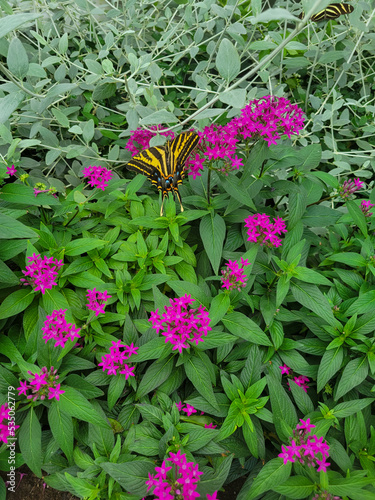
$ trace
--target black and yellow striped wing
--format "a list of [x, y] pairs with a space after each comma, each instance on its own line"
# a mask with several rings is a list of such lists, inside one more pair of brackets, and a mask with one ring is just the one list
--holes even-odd
[[[152, 147], [139, 153], [130, 160], [127, 165], [127, 169], [146, 175], [149, 179], [162, 193], [164, 199], [170, 191], [177, 195], [182, 210], [181, 198], [178, 190], [178, 186], [184, 177], [184, 167], [189, 156], [197, 146], [200, 138], [196, 132], [183, 132], [174, 139], [167, 142], [164, 146]], [[162, 215], [163, 206], [161, 212]]]
[[[311, 16], [311, 21], [318, 22], [320, 21], [336, 19], [342, 15], [351, 13], [354, 11], [354, 7], [352, 5], [345, 3], [334, 3], [329, 5], [321, 11]], [[299, 17], [302, 19], [303, 15], [302, 13]]]

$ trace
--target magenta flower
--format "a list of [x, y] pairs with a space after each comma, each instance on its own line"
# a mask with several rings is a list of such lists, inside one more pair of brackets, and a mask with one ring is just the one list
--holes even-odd
[[27, 257], [29, 264], [26, 268], [26, 271], [21, 271], [28, 279], [21, 278], [20, 281], [26, 286], [30, 285], [35, 286], [34, 291], [40, 290], [43, 295], [47, 289], [50, 289], [57, 284], [56, 280], [58, 276], [58, 272], [63, 266], [62, 260], [58, 261], [52, 257], [45, 256], [42, 258], [34, 253], [31, 257]]
[[[28, 372], [33, 378], [29, 378], [29, 383], [20, 381], [20, 387], [16, 389], [19, 391], [19, 395], [22, 394], [26, 395], [27, 399], [33, 399], [35, 402], [37, 399], [44, 400], [48, 394], [48, 399], [52, 399], [54, 397], [59, 401], [59, 395], [66, 392], [60, 389], [60, 384], [56, 384], [56, 381], [60, 378], [52, 365], [49, 371], [48, 371], [47, 367], [43, 367], [40, 374], [29, 371]], [[31, 394], [27, 395], [27, 390], [31, 390]]]
[[210, 167], [227, 175], [231, 171], [239, 168], [242, 164], [242, 159], [235, 155], [237, 140], [231, 129], [226, 126], [222, 126], [217, 124], [213, 124], [204, 128], [203, 132], [198, 131], [202, 153], [195, 155], [195, 158], [190, 158], [187, 164], [188, 174], [193, 176], [194, 179], [201, 174], [205, 164], [212, 166]]
[[[134, 366], [132, 367], [125, 363], [125, 360], [129, 359], [133, 354], [137, 354], [138, 347], [135, 347], [133, 343], [129, 346], [122, 343], [121, 340], [116, 341], [118, 342], [112, 341], [112, 345], [110, 348], [110, 353], [102, 356], [102, 362], [97, 365], [103, 367], [103, 371], [107, 370], [107, 374], [110, 375], [124, 374], [126, 380], [131, 376], [136, 376], [133, 372], [135, 368]], [[121, 350], [122, 347], [125, 350]]]
[[158, 333], [160, 330], [165, 338], [165, 343], [170, 342], [173, 346], [173, 350], [178, 350], [181, 355], [182, 350], [189, 347], [188, 342], [195, 342], [196, 346], [199, 342], [203, 342], [203, 335], [207, 336], [207, 332], [212, 329], [209, 325], [210, 320], [207, 312], [201, 304], [197, 309], [187, 309], [195, 301], [187, 293], [185, 296], [175, 299], [170, 299], [171, 306], [165, 308], [165, 312], [160, 316], [158, 310], [152, 312], [149, 320]]
[[250, 264], [246, 259], [240, 258], [241, 266], [235, 261], [232, 262], [230, 259], [226, 265], [226, 269], [221, 271], [222, 275], [222, 288], [226, 288], [229, 290], [237, 289], [240, 292], [241, 288], [246, 286], [247, 277], [244, 273], [244, 267]]
[[62, 347], [65, 347], [65, 343], [69, 340], [73, 341], [74, 339], [80, 337], [79, 333], [77, 333], [81, 330], [71, 323], [67, 323], [65, 318], [65, 314], [66, 310], [59, 309], [61, 310], [53, 310], [51, 315], [46, 317], [46, 321], [44, 323], [44, 327], [41, 328], [44, 333], [43, 338], [46, 344], [50, 339], [54, 339], [56, 341], [54, 345], [55, 347], [59, 345]]
[[328, 491], [324, 490], [320, 490], [320, 492], [313, 496], [312, 500], [342, 500], [342, 498], [338, 496], [335, 496], [329, 493]]
[[[149, 473], [149, 480], [146, 481], [147, 491], [152, 489], [156, 499], [161, 500], [173, 500], [176, 498], [182, 498], [185, 500], [193, 500], [200, 496], [196, 490], [200, 477], [203, 473], [198, 470], [198, 465], [193, 462], [186, 462], [186, 454], [181, 454], [181, 450], [178, 450], [177, 454], [170, 452], [170, 458], [164, 460], [161, 467], [154, 467], [157, 473], [153, 475]], [[212, 495], [207, 495], [207, 500], [218, 500], [216, 496], [217, 492]], [[173, 476], [167, 474], [175, 464]], [[172, 466], [167, 466], [167, 462], [171, 462]]]
[[285, 374], [289, 375], [289, 371], [292, 369], [290, 367], [286, 367], [288, 366], [284, 363], [284, 365], [283, 366], [279, 366], [280, 370], [281, 368], [282, 374], [283, 374], [287, 373]]
[[304, 431], [307, 433], [311, 432], [311, 429], [315, 427], [317, 427], [316, 426], [310, 423], [310, 419], [309, 418], [305, 421], [301, 419], [300, 420], [301, 424], [297, 424], [296, 429], [306, 430]]
[[284, 98], [269, 95], [260, 99], [251, 101], [245, 108], [241, 110], [241, 116], [233, 119], [226, 125], [232, 132], [233, 136], [245, 141], [251, 138], [254, 140], [261, 138], [268, 142], [268, 146], [275, 144], [280, 137], [285, 134], [289, 137], [298, 133], [303, 127], [305, 117], [302, 109], [296, 105], [292, 105], [290, 101]]
[[[0, 442], [8, 443], [8, 436], [14, 437], [14, 431], [20, 426], [14, 424], [14, 416], [9, 416], [10, 410], [8, 407], [8, 403], [4, 403], [0, 408]], [[10, 421], [4, 424], [3, 420], [8, 420]]]
[[251, 241], [255, 243], [260, 243], [261, 247], [264, 244], [269, 247], [277, 247], [281, 246], [281, 239], [276, 236], [287, 232], [285, 222], [279, 217], [273, 219], [273, 223], [270, 222], [270, 216], [257, 213], [259, 214], [251, 215], [244, 220], [245, 224], [245, 227], [247, 227], [248, 241]]
[[6, 172], [7, 174], [11, 176], [16, 175], [17, 170], [16, 169], [14, 165], [13, 164], [10, 168], [8, 165]]
[[361, 207], [360, 207], [365, 216], [365, 217], [369, 217], [373, 215], [373, 213], [368, 211], [375, 206], [374, 204], [373, 204], [368, 200], [362, 200], [361, 203]]
[[113, 174], [112, 172], [104, 167], [98, 166], [90, 166], [85, 168], [82, 172], [83, 177], [87, 177], [89, 179], [88, 184], [92, 187], [96, 187], [103, 190], [103, 192], [108, 185], [107, 182], [112, 178]]
[[355, 181], [349, 180], [351, 181], [346, 181], [340, 186], [339, 187], [339, 193], [342, 198], [345, 199], [347, 198], [355, 192], [363, 188], [364, 184], [359, 178], [355, 179], [353, 180]]
[[107, 291], [101, 292], [97, 291], [95, 287], [93, 290], [87, 290], [88, 293], [87, 293], [86, 297], [88, 297], [89, 304], [87, 304], [88, 309], [89, 309], [95, 312], [95, 316], [97, 316], [101, 313], [105, 314], [104, 308], [106, 304], [105, 303], [108, 299], [112, 297], [113, 296], [109, 296]]
[[131, 132], [130, 138], [125, 146], [125, 148], [132, 152], [132, 157], [136, 155], [142, 150], [150, 148], [150, 141], [153, 137], [157, 135], [161, 135], [167, 137], [167, 140], [173, 139], [175, 136], [174, 132], [170, 131], [164, 132], [162, 128], [159, 126], [154, 125], [154, 126], [149, 127], [149, 130], [145, 130], [141, 128], [137, 128], [136, 130]]

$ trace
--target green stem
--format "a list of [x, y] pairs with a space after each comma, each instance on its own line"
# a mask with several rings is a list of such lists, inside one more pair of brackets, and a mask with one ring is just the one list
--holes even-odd
[[208, 170], [207, 185], [207, 201], [209, 205], [210, 203], [210, 192], [211, 176], [211, 169]]

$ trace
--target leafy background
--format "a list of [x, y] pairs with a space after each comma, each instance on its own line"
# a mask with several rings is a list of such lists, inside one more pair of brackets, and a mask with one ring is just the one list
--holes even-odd
[[[238, 498], [310, 498], [318, 481], [296, 466], [294, 473], [276, 457], [300, 417], [310, 417], [330, 445], [329, 492], [357, 500], [373, 498], [375, 440], [373, 408], [374, 358], [374, 218], [366, 219], [358, 208], [359, 198], [346, 203], [331, 197], [345, 179], [360, 178], [367, 185], [361, 196], [374, 202], [374, 10], [368, 1], [355, 2], [355, 12], [332, 23], [299, 22], [297, 15], [322, 8], [330, 2], [263, 2], [121, 1], [13, 2], [2, 0], [0, 26], [0, 144], [2, 185], [0, 212], [1, 304], [0, 309], [1, 395], [4, 402], [8, 385], [17, 387], [28, 371], [50, 364], [58, 368], [65, 391], [59, 403], [30, 405], [17, 398], [19, 433], [18, 466], [25, 461], [35, 474], [47, 473], [46, 482], [56, 489], [67, 490], [83, 498], [142, 498], [147, 491], [143, 481], [175, 440], [205, 474], [198, 492], [210, 493], [242, 475], [248, 478]], [[177, 216], [174, 202], [167, 202], [165, 219], [157, 219], [160, 204], [151, 185], [141, 176], [133, 178], [124, 168], [131, 154], [124, 148], [133, 129], [161, 124], [179, 130], [227, 123], [248, 101], [270, 94], [289, 98], [306, 112], [306, 125], [299, 135], [270, 148], [259, 143], [245, 154], [245, 169], [228, 177], [213, 174], [211, 203], [206, 200], [207, 172], [195, 180], [188, 176], [181, 188], [186, 213]], [[209, 309], [213, 330], [204, 343], [178, 359], [148, 325], [149, 312], [186, 292]], [[81, 354], [46, 346], [40, 339], [44, 317], [55, 308], [67, 308], [76, 324], [84, 324], [86, 288], [107, 289], [113, 298], [105, 314], [90, 324]], [[34, 251], [65, 259], [58, 287], [41, 296], [18, 286], [26, 260]], [[286, 218], [289, 229], [280, 252], [247, 243], [242, 220], [251, 213], [264, 212]], [[134, 382], [130, 385], [102, 373], [96, 365], [115, 338], [140, 346]], [[246, 253], [251, 264], [247, 288], [229, 297], [220, 292], [220, 269], [227, 259], [238, 259]], [[257, 434], [251, 434], [229, 407], [251, 413], [237, 395], [261, 380], [262, 385], [254, 397], [269, 396], [269, 402], [250, 416]], [[89, 165], [103, 165], [116, 173], [105, 192], [93, 192], [83, 187], [81, 171]], [[307, 395], [293, 382], [289, 393], [277, 366], [284, 363], [313, 381]], [[218, 429], [202, 429], [202, 420], [180, 416], [172, 403], [181, 400], [210, 415]], [[15, 165], [28, 179], [14, 182], [5, 175], [6, 165]], [[46, 194], [34, 196], [32, 188], [40, 183], [56, 189], [59, 199]], [[1, 465], [6, 470], [6, 448], [2, 446]], [[159, 145], [164, 139], [156, 135], [150, 144]]]

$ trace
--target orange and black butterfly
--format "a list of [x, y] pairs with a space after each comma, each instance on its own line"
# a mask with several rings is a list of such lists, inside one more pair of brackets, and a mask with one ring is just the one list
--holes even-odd
[[153, 184], [157, 186], [158, 190], [162, 192], [163, 199], [160, 214], [162, 217], [164, 198], [171, 192], [177, 195], [182, 211], [183, 207], [177, 185], [181, 184], [185, 174], [184, 169], [187, 160], [189, 156], [198, 145], [199, 137], [197, 133], [191, 131], [182, 133], [172, 140], [167, 141], [165, 145], [152, 147], [142, 151], [131, 159], [127, 165], [127, 169], [146, 175]]
[[[324, 9], [310, 17], [310, 20], [316, 22], [320, 21], [336, 19], [342, 15], [351, 13], [354, 11], [354, 7], [352, 5], [345, 3], [334, 3], [329, 5]], [[303, 13], [298, 16], [302, 19], [304, 17]]]

